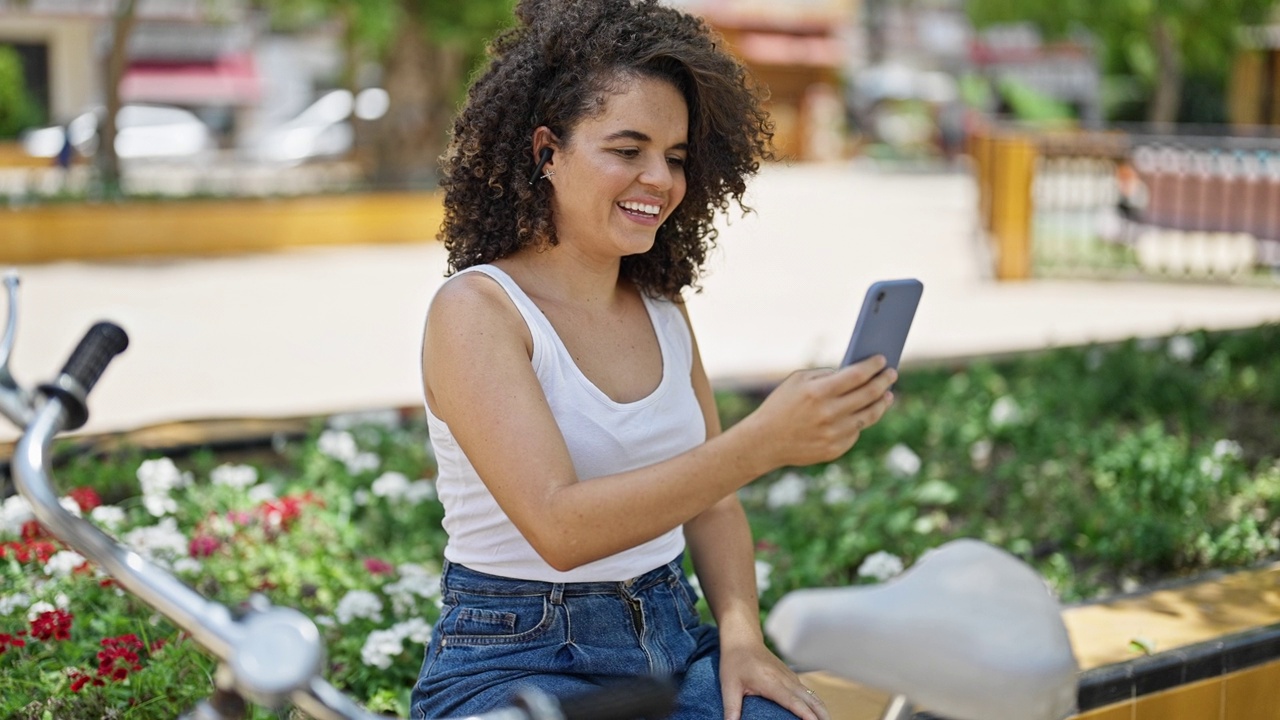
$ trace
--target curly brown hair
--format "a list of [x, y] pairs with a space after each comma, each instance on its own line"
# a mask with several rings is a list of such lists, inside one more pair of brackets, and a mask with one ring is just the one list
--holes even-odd
[[545, 125], [566, 143], [579, 121], [603, 110], [605, 97], [627, 78], [641, 76], [667, 80], [683, 94], [689, 109], [689, 146], [685, 169], [687, 188], [684, 200], [659, 229], [652, 250], [622, 259], [621, 274], [647, 294], [672, 298], [696, 283], [706, 257], [718, 234], [713, 222], [717, 211], [727, 211], [732, 200], [742, 209], [747, 179], [758, 171], [761, 160], [771, 158], [772, 123], [761, 105], [763, 95], [742, 65], [717, 45], [717, 38], [701, 19], [650, 0], [522, 0], [516, 8], [517, 25], [498, 36], [489, 47], [491, 62], [470, 87], [466, 103], [454, 122], [451, 145], [443, 158], [444, 220], [440, 235], [449, 253], [449, 273], [509, 256], [533, 243], [557, 243], [551, 208], [551, 183], [529, 183], [535, 167], [532, 146], [534, 129]]

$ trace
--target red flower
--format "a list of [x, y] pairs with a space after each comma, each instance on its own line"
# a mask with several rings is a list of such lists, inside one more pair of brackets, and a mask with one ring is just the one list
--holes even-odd
[[263, 502], [258, 509], [268, 524], [277, 527], [287, 530], [295, 520], [301, 516], [302, 509], [307, 505], [315, 505], [323, 507], [323, 502], [313, 492], [309, 491], [299, 496], [287, 496], [277, 499]]
[[74, 616], [66, 610], [58, 609], [42, 613], [31, 621], [31, 636], [44, 641], [52, 639], [63, 640], [71, 639], [69, 634]]
[[80, 508], [82, 513], [89, 513], [94, 509], [102, 505], [102, 500], [98, 493], [90, 487], [78, 487], [69, 491], [67, 495], [76, 501]]
[[144, 650], [144, 645], [135, 634], [127, 634], [117, 637], [105, 638], [100, 642], [104, 649], [98, 652], [97, 657], [100, 663], [97, 672], [98, 676], [102, 678], [109, 678], [118, 682], [125, 680], [130, 671], [138, 671], [142, 669], [141, 661], [138, 651]]
[[25, 635], [25, 631], [20, 631], [17, 636], [4, 633], [0, 633], [0, 654], [2, 654], [10, 647], [16, 647], [20, 648], [25, 646], [25, 642], [20, 636]]
[[73, 669], [68, 671], [68, 675], [72, 680], [70, 688], [75, 693], [81, 692], [85, 685], [91, 683], [96, 686], [103, 686], [104, 682], [100, 679], [91, 676], [79, 670]]
[[189, 544], [189, 555], [194, 558], [201, 558], [208, 557], [215, 553], [221, 546], [221, 541], [217, 538], [210, 535], [202, 535], [204, 534], [193, 537]]
[[33, 557], [42, 564], [47, 563], [50, 557], [56, 552], [57, 548], [53, 543], [45, 541], [25, 540], [0, 543], [0, 560], [11, 556], [17, 559], [19, 563], [29, 563]]
[[24, 540], [31, 541], [50, 537], [47, 532], [37, 520], [29, 520], [22, 525], [21, 532], [21, 536]]
[[395, 572], [394, 566], [382, 560], [375, 558], [366, 558], [363, 562], [366, 571], [374, 575], [387, 574], [391, 574]]

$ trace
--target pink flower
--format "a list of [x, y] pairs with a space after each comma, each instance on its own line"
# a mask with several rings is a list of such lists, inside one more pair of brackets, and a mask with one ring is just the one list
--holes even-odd
[[394, 566], [382, 560], [375, 558], [366, 558], [363, 562], [366, 571], [373, 575], [392, 574], [395, 570]]
[[193, 537], [189, 544], [189, 556], [195, 558], [201, 558], [208, 557], [215, 553], [221, 546], [221, 541], [217, 538], [210, 535], [198, 535]]

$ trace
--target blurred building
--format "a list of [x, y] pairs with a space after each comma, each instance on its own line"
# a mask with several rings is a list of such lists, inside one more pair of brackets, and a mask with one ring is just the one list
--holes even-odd
[[[323, 37], [283, 37], [268, 34], [266, 17], [246, 0], [137, 0], [135, 22], [127, 46], [127, 64], [119, 88], [122, 102], [173, 105], [192, 111], [216, 132], [226, 147], [261, 126], [282, 121], [314, 101], [316, 78], [336, 75], [340, 57], [331, 33]], [[49, 123], [61, 123], [105, 103], [106, 69], [120, 0], [0, 0], [0, 44], [14, 47], [22, 58], [29, 92], [47, 112]]]
[[852, 60], [852, 34], [859, 16], [860, 0], [668, 0], [672, 4], [704, 17], [724, 38], [730, 49], [744, 62], [769, 93], [768, 107], [776, 126], [775, 144], [782, 157], [809, 160], [832, 160], [845, 156], [844, 109], [844, 76]]
[[1014, 24], [989, 28], [977, 35], [971, 47], [970, 62], [973, 69], [990, 84], [991, 105], [984, 110], [999, 115], [1012, 115], [1009, 103], [1009, 87], [1017, 86], [1064, 104], [1070, 109], [1071, 115], [1088, 125], [1101, 125], [1103, 115], [1100, 71], [1095, 43], [1092, 37], [1082, 34], [1067, 40], [1049, 43], [1044, 41], [1036, 28], [1029, 24]]

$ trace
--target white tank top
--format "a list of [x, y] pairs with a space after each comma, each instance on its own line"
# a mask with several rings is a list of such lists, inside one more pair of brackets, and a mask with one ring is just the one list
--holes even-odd
[[[692, 339], [683, 315], [671, 301], [642, 297], [661, 349], [663, 368], [660, 384], [647, 398], [621, 404], [608, 397], [579, 370], [549, 321], [509, 275], [492, 265], [477, 265], [458, 273], [481, 272], [500, 283], [523, 317], [533, 339], [532, 365], [566, 443], [580, 481], [628, 471], [669, 459], [706, 441], [704, 418], [691, 383]], [[555, 570], [542, 559], [503, 512], [452, 435], [448, 425], [426, 409], [430, 439], [438, 463], [437, 491], [445, 511], [443, 525], [449, 538], [443, 555], [450, 561], [481, 572], [504, 577], [551, 582], [624, 581], [673, 560], [684, 548], [683, 531], [679, 526], [643, 544], [565, 572]]]

